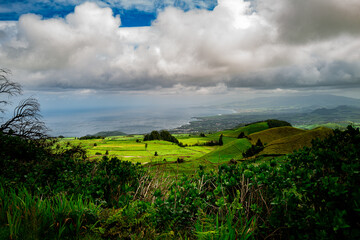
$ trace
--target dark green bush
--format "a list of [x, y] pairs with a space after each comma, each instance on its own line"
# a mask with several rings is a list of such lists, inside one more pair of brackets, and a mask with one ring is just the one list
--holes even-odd
[[290, 126], [292, 125], [288, 122], [280, 120], [274, 119], [269, 119], [265, 121], [268, 123], [269, 128], [281, 127], [286, 126]]
[[144, 137], [143, 141], [160, 140], [162, 140], [172, 142], [178, 144], [179, 144], [179, 141], [167, 131], [165, 130], [161, 130], [160, 132], [156, 131], [152, 131], [150, 134], [146, 134]]
[[273, 209], [270, 221], [274, 227], [283, 228], [283, 233], [286, 238], [305, 239], [360, 239], [360, 190], [359, 186], [360, 180], [360, 131], [349, 126], [346, 131], [342, 132], [337, 130], [334, 131], [334, 135], [323, 141], [313, 141], [313, 148], [306, 148], [289, 156], [288, 162], [282, 165], [274, 171], [272, 178], [277, 183], [271, 185], [272, 191], [275, 193], [272, 201]]

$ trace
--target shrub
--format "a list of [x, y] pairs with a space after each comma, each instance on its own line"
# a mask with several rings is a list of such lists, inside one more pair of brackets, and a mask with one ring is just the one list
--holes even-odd
[[323, 141], [313, 141], [313, 148], [306, 148], [289, 156], [289, 161], [276, 170], [276, 181], [279, 183], [285, 179], [288, 184], [280, 184], [277, 186], [272, 186], [275, 193], [272, 203], [274, 208], [271, 218], [271, 224], [275, 227], [286, 227], [283, 231], [285, 238], [291, 237], [301, 239], [360, 239], [360, 214], [359, 210], [360, 202], [360, 190], [358, 184], [360, 181], [360, 136], [359, 129], [355, 129], [349, 126], [346, 131], [342, 132], [338, 130], [334, 130], [334, 135]]
[[245, 132], [241, 132], [238, 136], [237, 138], [239, 139], [244, 138], [246, 137], [244, 133]]
[[268, 123], [269, 128], [281, 127], [286, 126], [291, 126], [291, 124], [285, 121], [274, 119], [268, 119], [267, 121], [266, 119], [267, 125]]
[[165, 130], [163, 130], [159, 132], [157, 131], [153, 131], [149, 134], [146, 134], [144, 137], [144, 141], [158, 140], [162, 140], [172, 142], [178, 144], [179, 144], [179, 141], [167, 131]]

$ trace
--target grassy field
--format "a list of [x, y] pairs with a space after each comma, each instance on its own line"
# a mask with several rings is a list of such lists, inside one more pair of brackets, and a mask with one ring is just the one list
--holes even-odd
[[228, 130], [222, 131], [223, 135], [229, 137], [237, 138], [240, 133], [243, 132], [244, 132], [245, 135], [248, 135], [265, 130], [269, 128], [268, 124], [265, 122], [258, 122], [260, 123], [255, 123], [250, 125], [234, 129], [235, 130]]
[[332, 133], [332, 130], [328, 128], [322, 127], [321, 127], [311, 130], [305, 131], [302, 133], [297, 134], [290, 136], [282, 138], [269, 142], [265, 147], [265, 149], [259, 154], [267, 154], [271, 155], [280, 154], [287, 154], [291, 153], [296, 150], [298, 150], [304, 147], [311, 147], [311, 141], [314, 139], [318, 138], [323, 139], [328, 136]]
[[285, 126], [287, 127], [280, 127], [268, 129], [260, 132], [254, 133], [249, 135], [250, 141], [252, 144], [256, 144], [259, 138], [263, 144], [266, 144], [272, 141], [286, 137], [292, 136], [298, 134], [303, 133], [306, 131], [297, 128], [289, 127]]
[[224, 145], [224, 146], [220, 147], [213, 151], [201, 157], [201, 159], [210, 161], [212, 163], [222, 163], [227, 162], [231, 159], [239, 159], [243, 158], [242, 153], [248, 149], [251, 145], [251, 144], [247, 139], [243, 138], [244, 139], [236, 139], [233, 141]]
[[[173, 135], [186, 147], [181, 147], [174, 143], [160, 140], [147, 141], [143, 142], [143, 135], [136, 135], [109, 137], [102, 139], [81, 140], [73, 138], [66, 138], [61, 140], [59, 144], [64, 145], [70, 143], [73, 145], [81, 145], [86, 149], [88, 158], [94, 160], [99, 159], [104, 156], [113, 157], [123, 160], [145, 164], [152, 168], [160, 168], [163, 170], [175, 175], [180, 173], [191, 174], [195, 172], [200, 165], [212, 168], [224, 163], [228, 162], [232, 159], [239, 160], [243, 159], [243, 153], [248, 149], [259, 139], [263, 142], [265, 146], [264, 150], [257, 155], [259, 157], [263, 155], [282, 155], [287, 154], [306, 146], [310, 146], [312, 139], [326, 137], [331, 133], [331, 129], [322, 127], [311, 130], [306, 130], [290, 127], [285, 127], [269, 128], [266, 122], [260, 122], [231, 130], [227, 130], [201, 136], [194, 134], [177, 134]], [[212, 141], [218, 141], [222, 133], [224, 146], [204, 146], [205, 143]], [[248, 138], [237, 139], [237, 137], [242, 131]], [[178, 158], [182, 160], [181, 163], [177, 163]]]
[[[87, 150], [87, 154], [90, 159], [100, 158], [108, 153], [108, 157], [116, 157], [122, 160], [126, 160], [134, 162], [146, 163], [167, 162], [175, 161], [179, 158], [186, 160], [194, 160], [214, 150], [215, 147], [202, 146], [202, 147], [195, 146], [189, 147], [182, 147], [170, 142], [157, 140], [153, 141], [142, 142], [144, 136], [140, 135], [135, 136], [122, 136], [100, 139], [81, 140], [72, 138], [62, 139], [61, 144], [66, 144], [66, 142], [76, 145], [80, 144]], [[190, 143], [196, 143], [198, 142], [195, 137], [188, 137], [187, 139], [183, 136], [179, 136], [184, 141]], [[148, 146], [145, 148], [145, 143]], [[157, 156], [154, 155], [156, 151]]]

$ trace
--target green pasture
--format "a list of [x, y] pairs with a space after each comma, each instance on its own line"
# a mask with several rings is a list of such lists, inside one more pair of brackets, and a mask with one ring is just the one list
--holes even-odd
[[228, 143], [205, 155], [201, 157], [201, 159], [206, 160], [212, 163], [222, 163], [227, 162], [232, 159], [239, 159], [243, 158], [242, 153], [248, 149], [250, 146], [251, 148], [251, 143], [246, 139], [234, 139], [233, 141]]
[[189, 145], [193, 145], [197, 144], [200, 145], [210, 141], [214, 139], [208, 137], [192, 136], [187, 135], [187, 137], [179, 137], [176, 135], [174, 135], [179, 141], [185, 145], [185, 144]]
[[[242, 159], [242, 153], [252, 145], [247, 139], [237, 139], [237, 137], [242, 131], [247, 135], [269, 128], [266, 122], [262, 122], [231, 130], [227, 130], [211, 134], [208, 134], [204, 137], [192, 134], [177, 134], [173, 135], [186, 147], [180, 147], [174, 143], [158, 140], [143, 142], [143, 135], [137, 135], [109, 137], [102, 139], [97, 139], [81, 140], [73, 138], [66, 138], [61, 140], [60, 144], [65, 145], [69, 142], [73, 145], [81, 145], [87, 150], [87, 156], [91, 159], [99, 159], [104, 156], [115, 157], [124, 160], [146, 164], [153, 168], [161, 168], [175, 174], [178, 173], [193, 173], [197, 169], [199, 165], [215, 165], [230, 161], [232, 159]], [[211, 141], [218, 141], [222, 133], [224, 146], [200, 146]], [[177, 159], [181, 159], [184, 161], [177, 164]]]
[[260, 123], [255, 123], [250, 125], [238, 128], [231, 130], [226, 130], [221, 132], [224, 136], [228, 137], [237, 138], [240, 133], [243, 132], [244, 132], [245, 135], [248, 135], [265, 130], [269, 128], [267, 122], [258, 122]]
[[[183, 159], [186, 161], [193, 161], [214, 150], [216, 147], [202, 146], [198, 146], [180, 147], [174, 143], [159, 140], [142, 142], [143, 137], [141, 134], [136, 136], [121, 136], [102, 139], [78, 140], [80, 139], [69, 138], [61, 140], [59, 144], [66, 145], [68, 141], [73, 145], [81, 145], [87, 150], [87, 154], [90, 159], [100, 158], [108, 153], [108, 157], [116, 157], [120, 159], [134, 162], [147, 163], [161, 163], [174, 162], [179, 158]], [[204, 142], [208, 141], [196, 137], [187, 135], [187, 137], [182, 135], [180, 140], [190, 145], [200, 142]]]
[[[177, 134], [173, 135], [186, 147], [180, 147], [176, 144], [171, 142], [159, 140], [148, 141], [144, 142], [143, 135], [134, 135], [109, 137], [102, 139], [97, 139], [81, 140], [73, 138], [65, 138], [60, 140], [59, 144], [65, 146], [70, 143], [72, 145], [81, 145], [87, 152], [87, 156], [93, 160], [100, 159], [104, 156], [113, 157], [119, 158], [117, 159], [146, 164], [151, 168], [159, 168], [168, 172], [174, 175], [181, 173], [192, 174], [198, 169], [199, 165], [207, 166], [209, 169], [215, 167], [219, 164], [228, 162], [232, 159], [239, 160], [243, 158], [243, 153], [248, 149], [259, 139], [265, 144], [265, 149], [256, 156], [281, 155], [290, 153], [305, 146], [310, 146], [312, 139], [319, 138], [323, 138], [331, 133], [331, 129], [323, 127], [311, 130], [304, 130], [291, 127], [281, 127], [269, 129], [267, 122], [259, 122], [247, 126], [241, 127], [231, 130], [227, 130], [211, 134], [207, 134], [203, 137], [193, 134]], [[223, 146], [201, 146], [207, 142], [218, 140], [223, 133]], [[237, 138], [242, 131], [248, 138]], [[181, 158], [180, 164], [176, 161]]]
[[266, 144], [275, 140], [291, 136], [305, 132], [305, 130], [287, 126], [283, 127], [280, 127], [267, 129], [263, 131], [258, 132], [251, 134], [248, 136], [252, 144], [256, 144], [259, 138], [263, 144]]
[[278, 139], [270, 142], [266, 145], [264, 150], [259, 154], [272, 155], [285, 154], [289, 154], [296, 150], [298, 150], [304, 147], [311, 147], [311, 141], [318, 138], [323, 139], [327, 137], [332, 134], [332, 130], [324, 127], [320, 127], [315, 129], [306, 131], [302, 133]]

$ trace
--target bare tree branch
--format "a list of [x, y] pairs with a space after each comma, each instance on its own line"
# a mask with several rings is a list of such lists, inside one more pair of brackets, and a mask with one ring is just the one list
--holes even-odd
[[44, 122], [41, 119], [40, 110], [40, 106], [37, 100], [33, 98], [29, 98], [20, 102], [20, 103], [14, 110], [13, 117], [0, 126], [0, 131], [6, 134], [19, 136], [27, 138], [36, 139], [45, 137], [47, 129]]
[[[21, 85], [15, 82], [10, 81], [7, 76], [11, 74], [11, 71], [6, 69], [0, 69], [0, 93], [2, 98], [0, 98], [0, 104], [5, 105], [9, 104], [10, 103], [8, 100], [4, 99], [4, 93], [8, 98], [11, 96], [21, 95], [22, 91]], [[0, 108], [0, 112], [4, 113], [4, 109]]]
[[[3, 134], [18, 136], [31, 139], [38, 139], [46, 137], [46, 133], [48, 130], [43, 121], [41, 121], [42, 116], [40, 114], [40, 105], [36, 99], [32, 98], [28, 98], [20, 102], [18, 106], [14, 110], [13, 117], [8, 120], [4, 123], [0, 125], [0, 132], [5, 133]], [[11, 72], [5, 69], [0, 69], [0, 104], [5, 105], [11, 103], [6, 99], [3, 98], [19, 95], [23, 92], [20, 84], [10, 81], [7, 77]], [[0, 113], [4, 113], [4, 109], [0, 108]]]

